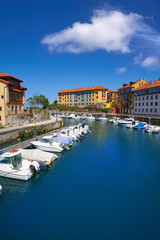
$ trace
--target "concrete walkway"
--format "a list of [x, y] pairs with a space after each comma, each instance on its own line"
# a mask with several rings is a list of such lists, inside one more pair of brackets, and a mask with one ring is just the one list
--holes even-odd
[[34, 124], [36, 124], [36, 126], [44, 125], [48, 125], [56, 122], [60, 120], [60, 118], [58, 118], [51, 116], [51, 119], [49, 120], [39, 122], [35, 122], [30, 124], [26, 124], [22, 126], [13, 127], [0, 129], [0, 134], [1, 134], [13, 131], [17, 131], [25, 129], [31, 127], [33, 127]]

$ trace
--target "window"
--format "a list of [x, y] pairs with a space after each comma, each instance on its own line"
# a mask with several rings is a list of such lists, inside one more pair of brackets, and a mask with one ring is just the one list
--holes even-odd
[[137, 106], [137, 103], [135, 103], [135, 106]]
[[141, 103], [139, 103], [139, 106], [141, 106]]
[[146, 106], [148, 106], [148, 102], [146, 102]]
[[142, 97], [142, 100], [144, 100], [144, 97]]
[[137, 97], [136, 96], [135, 101], [137, 101]]
[[19, 111], [21, 111], [21, 106], [19, 106]]
[[4, 97], [5, 96], [1, 95], [1, 99], [4, 99]]
[[0, 111], [2, 111], [2, 107], [0, 107]]
[[1, 120], [1, 115], [0, 117], [0, 122]]
[[144, 106], [144, 102], [143, 101], [142, 106]]
[[158, 104], [158, 102], [155, 102], [155, 106], [159, 105]]
[[14, 106], [12, 106], [12, 111], [14, 111]]
[[139, 100], [141, 100], [141, 97], [139, 97]]
[[149, 99], [147, 95], [146, 98], [147, 101]]
[[146, 109], [146, 112], [148, 112], [148, 109]]
[[140, 108], [139, 107], [138, 112], [140, 112]]
[[144, 109], [142, 109], [142, 112], [144, 112]]
[[135, 109], [135, 112], [137, 112], [137, 109]]
[[150, 106], [153, 106], [153, 102], [150, 102]]
[[153, 95], [151, 95], [151, 101], [153, 99]]
[[150, 113], [152, 113], [152, 109], [150, 109]]
[[155, 99], [158, 99], [158, 95], [155, 95]]
[[155, 108], [155, 113], [157, 113], [157, 108]]

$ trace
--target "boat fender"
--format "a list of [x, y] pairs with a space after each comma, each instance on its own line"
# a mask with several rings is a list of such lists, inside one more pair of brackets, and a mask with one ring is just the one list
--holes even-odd
[[36, 175], [38, 172], [35, 167], [34, 165], [30, 165], [30, 170], [33, 175]]

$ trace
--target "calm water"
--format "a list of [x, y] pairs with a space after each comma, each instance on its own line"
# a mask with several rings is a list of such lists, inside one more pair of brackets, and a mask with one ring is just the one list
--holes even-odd
[[107, 240], [138, 240], [156, 240], [160, 239], [160, 141], [160, 135], [152, 135], [139, 132], [110, 124], [98, 122], [92, 122], [93, 134], [88, 136], [73, 147], [71, 151], [65, 152], [47, 171], [43, 170], [41, 176], [37, 176], [27, 182], [23, 182], [0, 178], [0, 183], [3, 187], [3, 193], [0, 197], [0, 240], [39, 239], [70, 240]]

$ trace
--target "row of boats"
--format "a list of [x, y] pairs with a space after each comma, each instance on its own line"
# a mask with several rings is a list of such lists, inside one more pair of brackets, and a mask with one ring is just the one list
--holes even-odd
[[146, 122], [142, 122], [138, 121], [133, 119], [135, 118], [128, 118], [124, 119], [116, 118], [116, 117], [112, 119], [108, 119], [106, 120], [110, 123], [113, 123], [117, 125], [126, 127], [127, 128], [132, 128], [134, 129], [143, 131], [149, 133], [159, 133], [160, 131], [160, 127], [158, 126], [154, 126], [150, 124], [147, 124]]
[[81, 115], [75, 114], [60, 114], [57, 116], [61, 118], [76, 119], [74, 120], [78, 119], [89, 120], [102, 121], [116, 124], [120, 126], [123, 126], [127, 128], [132, 128], [138, 130], [144, 131], [148, 133], [158, 133], [160, 132], [160, 128], [159, 126], [155, 126], [150, 124], [145, 123], [147, 122], [142, 122], [138, 121], [133, 118], [120, 119], [120, 118], [115, 117], [112, 119], [107, 118], [105, 115], [103, 115], [98, 118], [95, 117], [91, 114], [85, 114]]
[[86, 136], [87, 134], [91, 133], [91, 129], [84, 123], [79, 123], [78, 125], [72, 126], [65, 128], [59, 130], [59, 131], [55, 132], [51, 135], [44, 136], [41, 141], [31, 141], [31, 149], [14, 149], [1, 155], [0, 158], [0, 176], [15, 179], [28, 181], [26, 180], [30, 179], [33, 175], [40, 174], [40, 168], [48, 168], [55, 159], [59, 158], [57, 154], [63, 152], [61, 151], [70, 150], [75, 141]]

